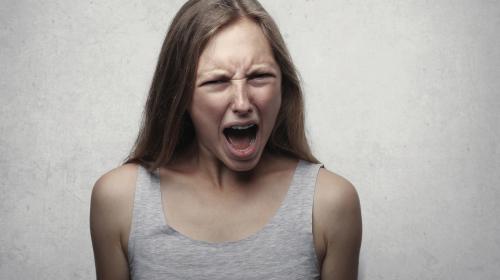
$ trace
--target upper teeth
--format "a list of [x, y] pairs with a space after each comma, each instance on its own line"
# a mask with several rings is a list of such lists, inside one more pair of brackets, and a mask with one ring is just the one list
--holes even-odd
[[248, 124], [250, 125], [242, 126], [239, 125], [231, 126], [232, 129], [243, 130], [243, 129], [247, 129], [255, 125], [256, 124]]

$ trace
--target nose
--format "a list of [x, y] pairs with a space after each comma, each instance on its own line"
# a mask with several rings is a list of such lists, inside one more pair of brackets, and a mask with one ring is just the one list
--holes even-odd
[[234, 93], [234, 97], [231, 108], [234, 113], [236, 114], [243, 115], [248, 114], [252, 112], [252, 107], [246, 86], [246, 79], [241, 79], [243, 80], [235, 80], [233, 86]]

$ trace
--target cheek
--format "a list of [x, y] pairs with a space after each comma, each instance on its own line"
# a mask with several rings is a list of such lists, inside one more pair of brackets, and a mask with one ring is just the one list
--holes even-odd
[[255, 101], [260, 109], [261, 113], [265, 113], [265, 118], [269, 120], [270, 119], [274, 119], [278, 113], [281, 105], [281, 88], [278, 86], [266, 89], [263, 89], [254, 96], [256, 96]]
[[219, 124], [218, 120], [220, 120], [224, 109], [223, 106], [223, 102], [214, 96], [203, 95], [196, 92], [193, 96], [192, 102], [189, 108], [189, 112], [195, 128], [198, 133], [206, 134], [204, 128], [210, 128], [210, 131], [214, 131], [213, 127]]

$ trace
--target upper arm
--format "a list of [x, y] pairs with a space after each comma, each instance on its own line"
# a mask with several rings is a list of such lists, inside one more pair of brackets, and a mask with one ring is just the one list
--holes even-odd
[[128, 236], [131, 221], [133, 202], [133, 192], [135, 184], [130, 166], [121, 166], [105, 174], [98, 179], [93, 187], [91, 198], [90, 213], [90, 229], [94, 254], [96, 273], [97, 279], [101, 280], [108, 279], [129, 279], [128, 264], [124, 239]]
[[325, 246], [325, 253], [321, 271], [322, 279], [357, 279], [359, 256], [362, 234], [362, 226], [360, 205], [358, 195], [353, 185], [345, 179], [335, 174], [324, 169], [321, 169], [318, 179], [318, 191], [317, 195], [318, 203], [318, 220], [321, 225], [321, 230]]

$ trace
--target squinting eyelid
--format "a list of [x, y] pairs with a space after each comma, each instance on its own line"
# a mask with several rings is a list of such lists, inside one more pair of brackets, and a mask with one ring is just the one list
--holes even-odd
[[257, 79], [278, 78], [279, 76], [279, 72], [277, 72], [273, 69], [260, 69], [248, 74], [246, 78], [236, 79], [231, 79], [230, 77], [224, 76], [202, 77], [197, 77], [199, 87], [206, 85], [214, 84], [223, 83], [233, 80], [243, 80], [247, 79], [248, 80]]

